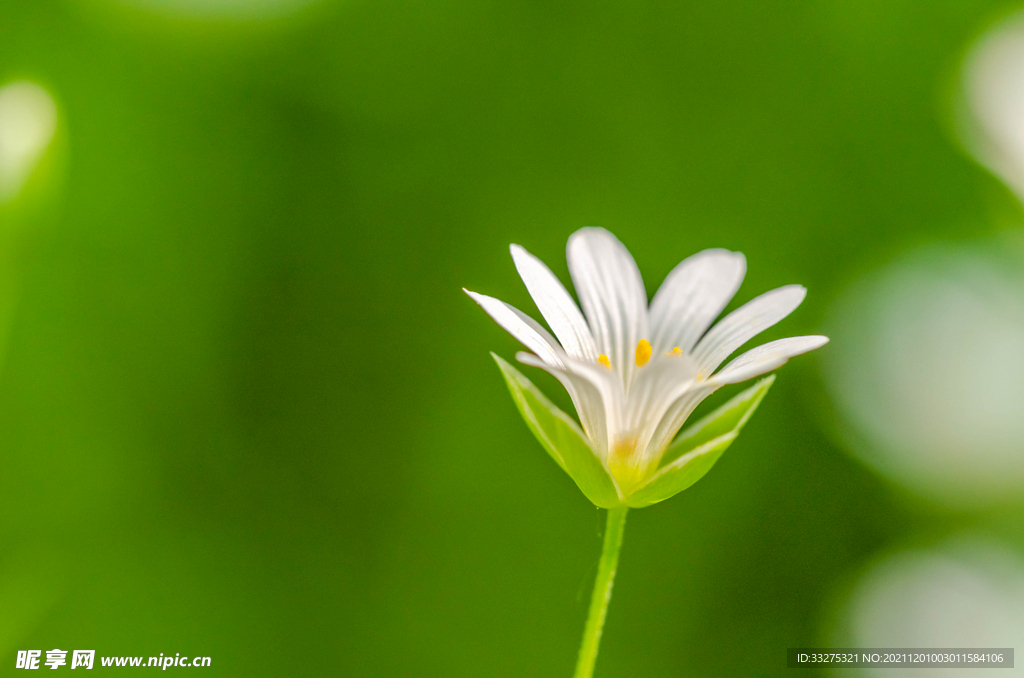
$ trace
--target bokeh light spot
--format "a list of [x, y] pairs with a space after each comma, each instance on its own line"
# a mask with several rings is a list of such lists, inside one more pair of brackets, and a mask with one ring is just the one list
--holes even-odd
[[981, 37], [966, 57], [963, 70], [963, 85], [969, 119], [963, 121], [965, 142], [978, 159], [1000, 176], [1020, 195], [1024, 197], [1024, 14], [1017, 14], [999, 23]]
[[835, 304], [829, 334], [834, 338], [831, 352], [824, 357], [828, 384], [847, 428], [847, 441], [858, 456], [888, 477], [944, 504], [979, 505], [1019, 497], [1024, 481], [1024, 267], [990, 253], [949, 246], [917, 250], [853, 283]]
[[[834, 642], [849, 647], [988, 648], [1019, 646], [1024, 634], [1024, 564], [1015, 553], [978, 538], [960, 538], [933, 549], [903, 551], [878, 561], [865, 572], [853, 587], [843, 614], [844, 628]], [[912, 674], [922, 677], [978, 675], [978, 669], [916, 668]], [[855, 674], [866, 677], [906, 675], [906, 669], [857, 669]], [[999, 675], [1021, 675], [1024, 670], [1018, 662], [1015, 668]], [[838, 670], [837, 674], [844, 675], [850, 671]]]
[[0, 204], [11, 200], [20, 192], [28, 178], [52, 140], [56, 129], [57, 111], [53, 100], [45, 89], [32, 82], [20, 81], [7, 84], [0, 89]]

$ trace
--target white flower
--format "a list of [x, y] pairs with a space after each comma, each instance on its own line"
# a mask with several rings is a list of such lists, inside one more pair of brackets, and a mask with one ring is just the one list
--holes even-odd
[[567, 247], [568, 267], [584, 313], [548, 267], [517, 244], [510, 249], [519, 274], [552, 332], [519, 310], [494, 298], [465, 290], [496, 321], [533, 352], [516, 354], [520, 362], [547, 370], [563, 384], [572, 399], [590, 447], [613, 479], [619, 498], [627, 497], [657, 474], [664, 453], [685, 421], [702, 400], [723, 385], [744, 381], [777, 368], [793, 356], [818, 348], [829, 340], [822, 336], [793, 337], [770, 342], [744, 353], [716, 372], [721, 363], [742, 345], [792, 312], [803, 300], [807, 291], [801, 285], [788, 285], [763, 294], [711, 325], [737, 291], [746, 271], [744, 255], [720, 249], [707, 249], [684, 260], [669, 274], [649, 305], [638, 267], [625, 247], [608, 230], [586, 227], [571, 235]]

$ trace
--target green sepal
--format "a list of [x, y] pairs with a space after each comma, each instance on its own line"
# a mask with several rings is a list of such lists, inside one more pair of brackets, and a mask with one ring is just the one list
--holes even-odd
[[646, 483], [626, 498], [626, 505], [637, 508], [651, 505], [669, 498], [691, 486], [708, 472], [738, 435], [741, 429], [761, 402], [774, 380], [774, 374], [760, 381], [690, 427], [666, 450], [659, 468]]
[[533, 383], [506, 361], [492, 352], [493, 357], [501, 370], [513, 398], [526, 424], [547, 452], [572, 479], [590, 501], [601, 508], [612, 508], [622, 505], [614, 481], [601, 461], [595, 454], [583, 432], [575, 421], [545, 397]]

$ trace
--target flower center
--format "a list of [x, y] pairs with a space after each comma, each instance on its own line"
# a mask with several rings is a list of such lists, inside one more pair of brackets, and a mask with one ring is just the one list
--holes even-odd
[[631, 493], [641, 482], [644, 476], [640, 462], [639, 451], [637, 447], [638, 440], [632, 436], [627, 436], [616, 441], [610, 452], [608, 460], [609, 469], [615, 477], [622, 491], [627, 494]]
[[669, 352], [664, 353], [664, 355], [669, 356], [678, 356], [683, 354], [681, 347], [675, 347]]
[[652, 347], [648, 340], [642, 338], [637, 345], [635, 353], [635, 362], [638, 367], [643, 367], [650, 360], [652, 352]]
[[611, 366], [608, 356], [604, 354], [599, 354], [597, 361], [606, 368], [610, 370]]

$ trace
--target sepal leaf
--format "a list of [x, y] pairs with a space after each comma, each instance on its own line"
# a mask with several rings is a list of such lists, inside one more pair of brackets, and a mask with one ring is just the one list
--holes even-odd
[[646, 483], [625, 499], [628, 506], [637, 508], [651, 505], [669, 498], [693, 485], [710, 470], [739, 433], [741, 429], [756, 409], [774, 381], [774, 374], [741, 393], [682, 433], [666, 451], [662, 459], [661, 466]]
[[582, 431], [574, 420], [546, 398], [532, 382], [506, 361], [492, 352], [493, 357], [501, 370], [513, 398], [524, 420], [537, 439], [552, 458], [573, 480], [586, 497], [597, 506], [604, 508], [614, 508], [622, 504], [614, 481], [602, 462], [594, 452]]

